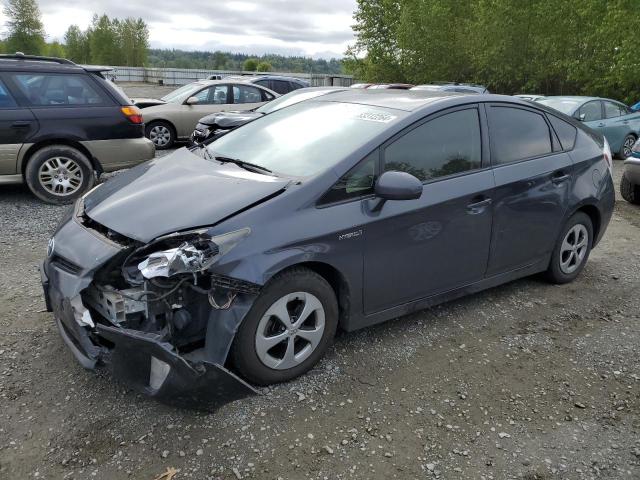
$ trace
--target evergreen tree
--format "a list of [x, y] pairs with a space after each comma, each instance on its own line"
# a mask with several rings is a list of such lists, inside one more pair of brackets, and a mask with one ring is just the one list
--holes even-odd
[[40, 12], [38, 5], [36, 0], [6, 0], [4, 8], [4, 14], [9, 18], [6, 23], [8, 30], [8, 36], [6, 40], [6, 49], [12, 53], [20, 51], [26, 54], [40, 55], [44, 53], [45, 45], [45, 34]]

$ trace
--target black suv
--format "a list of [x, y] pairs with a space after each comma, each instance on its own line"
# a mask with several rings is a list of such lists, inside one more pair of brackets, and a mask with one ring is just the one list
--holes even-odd
[[55, 58], [18, 55], [0, 55], [0, 184], [26, 183], [36, 196], [49, 203], [68, 203], [91, 188], [99, 174], [132, 166], [154, 157], [154, 146], [144, 135], [143, 115], [118, 88], [102, 74], [110, 69], [106, 67], [79, 66], [68, 60]]

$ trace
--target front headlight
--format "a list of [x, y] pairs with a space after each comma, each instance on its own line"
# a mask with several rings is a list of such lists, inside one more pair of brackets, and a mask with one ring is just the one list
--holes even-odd
[[250, 228], [245, 228], [240, 230], [212, 237], [201, 231], [191, 233], [181, 234], [175, 238], [183, 240], [178, 247], [152, 253], [144, 260], [138, 264], [138, 269], [145, 278], [149, 279], [157, 277], [170, 277], [177, 274], [186, 273], [195, 273], [205, 270], [216, 262], [250, 234]]

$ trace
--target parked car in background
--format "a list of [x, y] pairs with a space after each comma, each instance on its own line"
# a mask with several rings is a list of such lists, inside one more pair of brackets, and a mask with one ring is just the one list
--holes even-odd
[[625, 169], [621, 181], [620, 189], [622, 197], [627, 201], [634, 204], [640, 204], [640, 140], [638, 140], [633, 147], [631, 156], [626, 159], [624, 163]]
[[218, 113], [207, 116], [200, 119], [191, 137], [191, 145], [196, 146], [208, 143], [219, 136], [265, 115], [297, 103], [307, 100], [347, 89], [347, 87], [311, 87], [293, 91], [261, 106], [250, 111], [235, 111]]
[[448, 91], [460, 93], [475, 94], [481, 94], [490, 93], [487, 88], [481, 85], [458, 83], [436, 83], [434, 84], [424, 84], [413, 87], [412, 90], [435, 91]]
[[637, 103], [630, 107], [631, 111], [636, 112], [640, 111], [640, 102]]
[[281, 95], [286, 94], [297, 89], [310, 87], [310, 83], [307, 81], [296, 77], [292, 77], [276, 75], [260, 75], [256, 76], [236, 76], [226, 77], [226, 79], [235, 80], [240, 80], [262, 86]]
[[403, 90], [407, 90], [411, 89], [414, 85], [410, 84], [396, 83], [392, 83], [390, 84], [373, 84], [367, 87], [369, 89], [384, 89]]
[[546, 98], [546, 96], [545, 95], [533, 94], [518, 94], [513, 96], [526, 100], [536, 102], [542, 99]]
[[350, 85], [350, 88], [359, 89], [366, 89], [373, 85], [372, 83], [358, 83]]
[[[154, 105], [145, 106], [144, 111], [146, 123], [145, 133], [158, 149], [168, 149], [178, 140], [189, 138], [199, 119], [208, 114], [229, 110], [250, 110], [276, 98], [279, 94], [260, 85], [248, 82], [226, 78], [225, 80], [199, 81], [184, 86], [177, 89], [165, 96]], [[134, 99], [137, 103], [144, 102], [148, 105], [148, 100]]]
[[640, 136], [640, 113], [632, 112], [629, 107], [617, 101], [603, 98], [574, 96], [549, 96], [537, 102], [555, 109], [584, 123], [588, 126], [600, 132], [606, 137], [613, 152], [621, 159], [625, 159], [631, 156], [633, 147], [636, 141]]
[[143, 392], [173, 402], [202, 399], [209, 407], [256, 392], [255, 386], [287, 381], [309, 371], [328, 350], [337, 328], [352, 331], [542, 271], [555, 284], [576, 280], [608, 227], [615, 203], [611, 157], [603, 137], [576, 121], [547, 108], [507, 96], [432, 94], [401, 91], [383, 92], [350, 89], [301, 102], [262, 117], [231, 132], [202, 149], [181, 149], [109, 180], [78, 202], [74, 216], [63, 219], [50, 244], [54, 246], [41, 269], [46, 302], [66, 343], [80, 363], [90, 369], [112, 361], [114, 375]]
[[25, 183], [38, 198], [50, 203], [62, 204], [71, 202], [92, 188], [99, 174], [133, 166], [154, 157], [154, 146], [144, 135], [143, 115], [104, 74], [108, 67], [79, 66], [68, 60], [17, 54], [0, 56], [0, 184]]

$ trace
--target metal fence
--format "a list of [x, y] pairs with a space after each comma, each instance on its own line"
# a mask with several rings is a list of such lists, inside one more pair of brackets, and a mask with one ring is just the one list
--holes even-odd
[[[113, 67], [116, 80], [120, 82], [141, 82], [175, 86], [187, 84], [195, 81], [205, 79], [213, 75], [218, 75], [223, 78], [227, 76], [250, 75], [259, 75], [262, 73], [241, 71], [231, 71], [196, 69], [157, 68], [137, 67]], [[312, 86], [349, 86], [354, 83], [353, 77], [346, 75], [321, 74], [282, 73], [270, 72], [261, 74], [278, 75], [282, 75], [299, 78], [309, 81]]]

